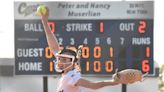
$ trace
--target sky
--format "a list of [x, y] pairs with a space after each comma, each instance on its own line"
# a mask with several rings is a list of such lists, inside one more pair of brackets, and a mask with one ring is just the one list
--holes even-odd
[[[3, 0], [2, 2], [1, 0], [0, 10], [1, 8], [0, 19], [0, 58], [14, 58], [14, 2], [15, 0]], [[164, 33], [164, 11], [161, 9], [164, 9], [164, 0], [155, 0], [155, 8], [154, 25], [154, 61], [159, 63], [158, 64], [160, 65], [164, 64], [164, 58], [163, 60], [164, 54], [164, 40], [163, 42], [164, 36], [163, 37]], [[141, 0], [122, 0], [125, 1], [143, 1]], [[108, 1], [122, 1], [120, 0], [105, 0]], [[45, 1], [43, 0], [33, 0], [36, 1]], [[28, 1], [26, 0], [19, 0], [20, 1]], [[79, 0], [82, 1], [89, 1], [87, 0]], [[61, 1], [65, 1], [67, 0], [59, 0]], [[94, 0], [89, 0], [92, 1], [96, 1]], [[102, 1], [100, 0], [95, 0], [98, 1]], [[53, 1], [51, 0], [50, 0], [48, 1]], [[70, 0], [69, 0], [66, 1], [70, 1]], [[18, 0], [16, 0], [17, 2]], [[145, 0], [147, 1], [149, 0]], [[72, 1], [74, 0], [71, 0]]]

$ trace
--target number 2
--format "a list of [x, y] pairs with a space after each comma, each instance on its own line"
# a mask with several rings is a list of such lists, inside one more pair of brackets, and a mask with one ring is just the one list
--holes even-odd
[[58, 41], [59, 45], [63, 45], [63, 38], [59, 38]]
[[140, 21], [139, 23], [138, 32], [141, 33], [145, 33], [146, 23], [145, 21]]

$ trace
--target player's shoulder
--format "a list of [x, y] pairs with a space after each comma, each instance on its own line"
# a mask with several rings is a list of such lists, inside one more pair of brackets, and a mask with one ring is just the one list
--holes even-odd
[[78, 76], [80, 77], [81, 75], [80, 71], [76, 70], [78, 69], [74, 69], [70, 71], [69, 71], [67, 75], [67, 77], [71, 77]]

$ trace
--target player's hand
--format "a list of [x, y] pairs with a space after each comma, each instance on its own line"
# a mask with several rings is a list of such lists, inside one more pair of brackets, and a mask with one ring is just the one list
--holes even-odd
[[114, 79], [112, 79], [112, 82], [116, 84], [120, 84], [120, 82]]

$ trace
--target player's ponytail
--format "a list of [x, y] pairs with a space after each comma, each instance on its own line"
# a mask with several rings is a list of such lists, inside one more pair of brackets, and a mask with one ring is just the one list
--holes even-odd
[[75, 68], [79, 71], [81, 71], [80, 61], [81, 57], [82, 49], [83, 46], [81, 44], [78, 48], [77, 52], [75, 53], [77, 53], [76, 57], [77, 61], [75, 63]]

